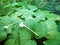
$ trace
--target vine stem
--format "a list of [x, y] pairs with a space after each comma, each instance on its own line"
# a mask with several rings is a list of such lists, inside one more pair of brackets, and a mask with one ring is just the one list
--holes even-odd
[[17, 21], [9, 25], [3, 27], [6, 29], [7, 29], [19, 21], [18, 19]]
[[19, 24], [19, 27], [23, 28], [24, 26], [26, 28], [36, 35], [39, 36], [39, 35], [30, 28], [27, 26], [22, 22]]
[[7, 26], [9, 27], [13, 25], [19, 21], [18, 19], [17, 21]]
[[25, 27], [35, 34], [35, 35], [40, 36], [38, 34], [31, 29], [25, 25]]

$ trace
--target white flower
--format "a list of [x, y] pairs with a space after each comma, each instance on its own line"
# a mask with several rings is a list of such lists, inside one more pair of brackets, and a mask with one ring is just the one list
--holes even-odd
[[25, 27], [24, 23], [22, 21], [20, 24], [19, 22], [19, 27]]
[[5, 29], [8, 29], [9, 26], [4, 26]]

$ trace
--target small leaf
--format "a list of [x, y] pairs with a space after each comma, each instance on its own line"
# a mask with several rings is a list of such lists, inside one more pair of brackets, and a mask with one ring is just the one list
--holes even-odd
[[18, 10], [16, 13], [20, 16], [22, 17], [20, 18], [25, 18], [25, 19], [29, 17], [30, 16], [34, 15], [34, 12], [30, 10], [26, 9], [20, 9], [22, 10]]
[[57, 5], [56, 8], [56, 10], [60, 10], [60, 5]]
[[35, 15], [37, 19], [40, 20], [45, 20], [45, 15], [41, 12], [43, 11], [40, 10], [36, 11], [34, 17]]
[[21, 45], [37, 45], [35, 41], [33, 40], [23, 40], [25, 41], [21, 41]]
[[37, 7], [33, 5], [27, 5], [27, 8], [33, 11], [37, 10]]
[[60, 16], [56, 14], [52, 13], [51, 13], [48, 11], [41, 11], [45, 13], [43, 14], [47, 17], [46, 18], [55, 20], [56, 21], [60, 21]]
[[48, 40], [43, 42], [44, 44], [45, 45], [60, 45], [60, 40]]
[[3, 31], [2, 33], [0, 30], [0, 42], [6, 39], [7, 35], [7, 33]]

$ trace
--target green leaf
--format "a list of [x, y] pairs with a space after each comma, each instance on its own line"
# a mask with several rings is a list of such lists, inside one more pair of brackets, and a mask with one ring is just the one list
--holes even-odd
[[60, 21], [60, 16], [56, 14], [52, 13], [49, 12], [51, 11], [42, 11], [42, 12], [46, 17], [48, 19], [52, 19], [56, 21]]
[[23, 9], [19, 10], [15, 13], [19, 16], [21, 16], [21, 18], [25, 18], [25, 19], [29, 17], [30, 16], [34, 15], [34, 12], [31, 10], [26, 9]]
[[38, 38], [36, 39], [44, 37], [47, 33], [47, 28], [45, 23], [43, 22], [39, 22], [36, 20], [32, 20], [34, 19], [30, 20], [27, 20], [25, 23], [25, 25], [31, 29], [31, 30], [35, 31], [35, 34], [36, 33], [40, 36], [36, 36], [34, 33], [35, 36], [35, 38]]
[[56, 10], [60, 10], [60, 5], [57, 5], [56, 8]]
[[[17, 32], [16, 29], [14, 30], [14, 28], [11, 29], [12, 30], [12, 33], [8, 36], [7, 41], [5, 42], [5, 45], [10, 45], [11, 44], [11, 45], [20, 45], [20, 31], [17, 29]], [[13, 26], [12, 26], [13, 27]]]
[[18, 30], [19, 32], [20, 39], [25, 39], [23, 40], [27, 39], [25, 40], [33, 38], [31, 37], [31, 33], [28, 29], [19, 27], [19, 22], [17, 22], [17, 23], [13, 25], [11, 30], [12, 30], [11, 36], [10, 34], [8, 38], [9, 39], [18, 37]]
[[46, 24], [48, 29], [48, 32], [53, 31], [57, 31], [57, 26], [55, 21], [51, 19], [47, 19], [49, 20], [46, 20]]
[[60, 40], [48, 40], [43, 42], [44, 44], [45, 45], [60, 45]]
[[[12, 16], [11, 18], [8, 16], [4, 16], [0, 18], [0, 30], [1, 28], [0, 33], [1, 33], [0, 36], [1, 37], [0, 40], [1, 41], [5, 39], [6, 39], [8, 33], [9, 35], [12, 31], [12, 26], [11, 25], [15, 23], [16, 20], [13, 21]], [[15, 18], [15, 17], [14, 16], [14, 18]], [[17, 19], [17, 18], [16, 17], [16, 19]], [[6, 26], [7, 26], [7, 27], [6, 28]], [[11, 26], [11, 27], [10, 28], [10, 26]]]
[[52, 33], [51, 33], [47, 35], [46, 36], [47, 39], [56, 40], [60, 40], [60, 33], [58, 32], [54, 32]]
[[0, 31], [0, 42], [6, 39], [7, 35], [7, 33], [3, 31]]
[[2, 16], [4, 17], [0, 18], [0, 20], [5, 26], [11, 23], [11, 20], [9, 16]]
[[35, 41], [33, 40], [22, 40], [21, 43], [21, 45], [37, 45]]
[[39, 37], [36, 36], [36, 38], [40, 38], [44, 37], [47, 33], [47, 28], [45, 22], [39, 22], [41, 23], [37, 23], [34, 27], [36, 28], [34, 28], [35, 32], [37, 32], [39, 35]]
[[[20, 45], [36, 45], [36, 42], [33, 40], [21, 40], [20, 44], [21, 43]], [[10, 39], [4, 44], [7, 45], [18, 45], [18, 42], [17, 41], [19, 40], [15, 39]]]
[[44, 13], [40, 10], [39, 10], [35, 12], [34, 17], [35, 15], [37, 19], [40, 20], [45, 20], [45, 18], [46, 18]]
[[[32, 35], [31, 34], [31, 32], [28, 29], [19, 27], [19, 22], [12, 26], [12, 33], [8, 36], [8, 40], [5, 42], [5, 45], [10, 45], [11, 44], [11, 45], [20, 45], [20, 44], [22, 45], [26, 43], [26, 45], [28, 45], [29, 44], [30, 45], [32, 43], [32, 45], [34, 45], [34, 43], [32, 43], [32, 42], [34, 42], [33, 40], [31, 43], [30, 42], [29, 43], [27, 43], [28, 41], [24, 42], [24, 40], [30, 40], [32, 37], [31, 37]], [[22, 40], [23, 40], [23, 41]], [[24, 42], [24, 43], [23, 42]], [[35, 43], [36, 44], [36, 43]]]
[[4, 28], [4, 25], [1, 21], [0, 19], [0, 42], [6, 39], [7, 35], [7, 34]]
[[37, 10], [37, 7], [33, 5], [27, 5], [27, 8], [33, 11]]
[[32, 38], [32, 34], [28, 29], [24, 28], [20, 29], [20, 38], [25, 40], [26, 39], [27, 40]]
[[[20, 42], [16, 39], [10, 39], [6, 41], [4, 45], [19, 45]], [[18, 44], [18, 42], [19, 42], [19, 43]]]
[[59, 35], [60, 36], [58, 32], [57, 26], [54, 20], [49, 19], [49, 20], [46, 21], [47, 27], [48, 28], [48, 32], [46, 36], [46, 38], [51, 39], [59, 39]]

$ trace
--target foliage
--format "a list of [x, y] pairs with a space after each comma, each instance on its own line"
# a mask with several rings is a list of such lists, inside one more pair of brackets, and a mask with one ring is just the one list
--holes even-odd
[[60, 10], [60, 5], [57, 5], [56, 8], [56, 10]]
[[[0, 42], [4, 41], [3, 44], [4, 45], [41, 45], [39, 44], [43, 45], [41, 44], [48, 45], [60, 45], [60, 16], [57, 14], [51, 13], [51, 10], [50, 12], [51, 9], [50, 8], [52, 7], [48, 8], [50, 9], [46, 10], [49, 6], [50, 5], [47, 6], [48, 3], [46, 3], [50, 1], [45, 0], [41, 1], [43, 0], [38, 1], [40, 0], [34, 0], [36, 1], [32, 0], [34, 1], [30, 0], [12, 0], [14, 1], [10, 0], [11, 1], [5, 0], [1, 0], [0, 3], [1, 1], [0, 5], [1, 3], [0, 10]], [[60, 7], [58, 6], [56, 8], [58, 11]], [[49, 2], [54, 2], [55, 5], [55, 0]], [[43, 37], [47, 39], [42, 39]], [[0, 45], [2, 45], [1, 43]], [[44, 8], [46, 9], [43, 9]], [[40, 41], [37, 41], [38, 40]], [[44, 41], [41, 41], [42, 40]]]

